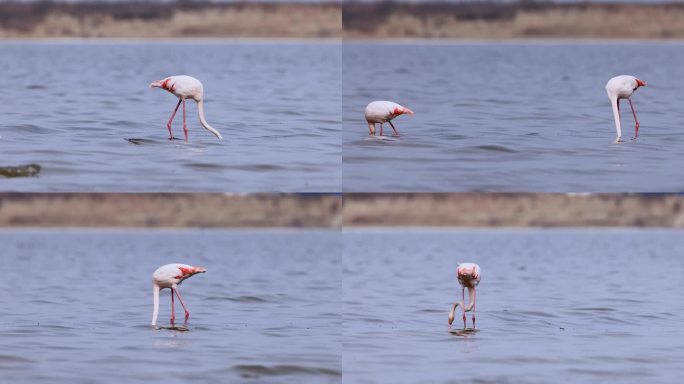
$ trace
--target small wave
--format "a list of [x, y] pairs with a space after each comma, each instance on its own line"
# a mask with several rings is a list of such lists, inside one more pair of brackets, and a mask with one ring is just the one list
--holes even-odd
[[4, 362], [15, 363], [31, 363], [36, 361], [30, 359], [18, 356], [6, 355], [0, 355], [0, 363], [6, 363]]
[[249, 164], [251, 165], [234, 166], [230, 168], [241, 170], [250, 171], [272, 171], [285, 169], [284, 167], [276, 165], [270, 164]]
[[514, 150], [504, 146], [496, 145], [481, 145], [473, 147], [472, 148], [480, 150], [492, 151], [493, 152], [516, 153], [518, 152]]
[[237, 365], [232, 368], [239, 372], [241, 376], [246, 378], [264, 376], [272, 376], [295, 375], [303, 374], [304, 375], [322, 375], [336, 377], [341, 377], [342, 375], [340, 371], [334, 369], [309, 367], [294, 365], [276, 365], [272, 366], [256, 365]]
[[267, 303], [273, 301], [262, 297], [245, 295], [246, 296], [238, 296], [234, 297], [228, 296], [212, 296], [205, 299], [210, 301], [217, 300], [221, 300], [237, 302], [250, 303]]
[[610, 312], [614, 312], [617, 310], [613, 308], [603, 307], [579, 307], [577, 308], [573, 308], [573, 310], [578, 311], [602, 312], [606, 313]]
[[155, 326], [154, 329], [157, 330], [169, 330], [181, 332], [185, 332], [189, 331], [189, 328], [185, 326], [177, 326], [173, 325], [171, 326]]
[[472, 328], [467, 328], [463, 329], [462, 328], [458, 329], [449, 329], [448, 331], [451, 335], [463, 337], [467, 337], [475, 335], [480, 330]]
[[148, 139], [136, 138], [125, 138], [124, 140], [128, 141], [128, 142], [136, 145], [149, 144], [155, 144], [159, 142], [157, 141]]
[[205, 163], [190, 163], [184, 165], [192, 168], [209, 170], [214, 169], [219, 169], [223, 168], [223, 165], [219, 164]]

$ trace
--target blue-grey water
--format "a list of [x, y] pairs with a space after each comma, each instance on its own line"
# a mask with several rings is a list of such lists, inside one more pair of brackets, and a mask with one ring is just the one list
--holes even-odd
[[[635, 43], [603, 42], [445, 42], [423, 43], [409, 41], [397, 43], [344, 42], [343, 51], [343, 190], [363, 192], [386, 191], [474, 191], [671, 192], [684, 190], [684, 169], [675, 165], [684, 162], [684, 108], [680, 99], [684, 88], [684, 44], [660, 42]], [[636, 92], [633, 99], [641, 124], [639, 140], [631, 142], [634, 126], [628, 103], [623, 100], [622, 109], [624, 143], [613, 144], [616, 135], [611, 107], [604, 88], [607, 81], [617, 74], [633, 74], [649, 84]], [[414, 116], [400, 116], [393, 121], [402, 136], [399, 140], [369, 139], [363, 112], [367, 103], [374, 100], [393, 100], [416, 111]]]
[[[345, 382], [354, 383], [594, 383], [679, 382], [684, 364], [684, 304], [680, 297], [684, 287], [684, 237], [681, 231], [652, 230], [357, 230], [344, 233], [343, 276], [344, 343], [342, 364]], [[477, 293], [477, 331], [463, 333], [458, 313], [451, 333], [447, 326], [447, 316], [453, 302], [461, 296], [455, 273], [458, 262], [476, 262], [481, 266], [482, 276]]]
[[[58, 43], [9, 42], [0, 44], [0, 67], [4, 91], [0, 97], [0, 167], [34, 163], [43, 166], [39, 177], [10, 179], [0, 178], [0, 191], [129, 191], [332, 192], [340, 190], [341, 176], [340, 110], [341, 98], [340, 74], [341, 60], [340, 44], [331, 42], [278, 42], [250, 40], [243, 42], [188, 41], [184, 42], [91, 42], [78, 41]], [[189, 142], [168, 140], [167, 123], [178, 99], [168, 92], [147, 87], [151, 81], [177, 74], [189, 74], [203, 82], [206, 118], [225, 138], [221, 143], [198, 123], [196, 102], [187, 102]], [[183, 138], [182, 114], [180, 109], [173, 123], [174, 137]]]
[[[200, 383], [266, 382], [271, 383], [332, 383], [341, 381], [340, 257], [341, 245], [339, 232], [324, 231], [194, 230], [148, 231], [144, 230], [96, 231], [70, 230], [0, 230], [0, 263], [3, 277], [0, 281], [0, 370], [4, 383], [185, 383], [189, 381]], [[191, 315], [185, 332], [151, 328], [152, 294], [151, 275], [156, 268], [169, 262], [181, 262], [207, 267], [207, 273], [196, 275], [183, 282], [180, 290]], [[167, 288], [161, 293], [159, 325], [168, 327], [170, 314], [169, 292]], [[183, 314], [177, 301], [177, 325]]]

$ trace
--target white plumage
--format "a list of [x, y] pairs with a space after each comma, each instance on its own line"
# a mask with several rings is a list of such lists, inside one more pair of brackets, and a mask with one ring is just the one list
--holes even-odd
[[400, 115], [405, 114], [414, 115], [413, 111], [396, 103], [389, 101], [374, 101], [369, 103], [365, 109], [365, 117], [368, 124], [369, 130], [371, 136], [375, 135], [375, 123], [380, 124], [380, 136], [382, 136], [383, 123], [389, 123], [394, 131], [395, 135], [400, 135], [390, 120]]
[[631, 98], [634, 92], [640, 87], [646, 85], [645, 82], [633, 76], [625, 75], [622, 75], [611, 78], [606, 85], [606, 91], [611, 102], [617, 134], [616, 142], [622, 141], [620, 136], [622, 136], [619, 103], [620, 99], [628, 99], [635, 121], [635, 134], [634, 138], [636, 139], [638, 135], [639, 123], [637, 117]]
[[203, 97], [203, 85], [199, 80], [193, 77], [185, 75], [179, 75], [177, 76], [172, 76], [159, 80], [154, 81], [150, 84], [150, 88], [159, 87], [175, 95], [179, 100], [175, 108], [167, 125], [171, 139], [173, 139], [173, 135], [171, 131], [171, 125], [177, 111], [181, 103], [183, 104], [183, 125], [185, 141], [188, 141], [188, 132], [186, 122], [186, 110], [185, 99], [191, 99], [197, 102], [199, 119], [202, 126], [212, 133], [221, 141], [222, 137], [218, 131], [208, 124], [204, 116]]
[[205, 268], [192, 266], [184, 264], [174, 263], [161, 266], [154, 272], [152, 277], [153, 283], [153, 307], [152, 326], [156, 325], [159, 308], [159, 294], [161, 289], [167, 288], [171, 289], [171, 323], [173, 324], [175, 319], [174, 302], [174, 294], [177, 296], [185, 312], [185, 322], [189, 317], [189, 313], [182, 299], [178, 290], [178, 286], [186, 279], [198, 273], [202, 273], [207, 272]]

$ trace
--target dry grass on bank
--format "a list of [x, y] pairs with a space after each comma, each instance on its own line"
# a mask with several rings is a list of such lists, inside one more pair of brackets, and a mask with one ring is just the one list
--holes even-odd
[[285, 227], [338, 228], [341, 223], [341, 197], [332, 195], [280, 195], [276, 194], [260, 195], [188, 194], [175, 194], [147, 193], [142, 194], [90, 193], [5, 193], [0, 195], [0, 227], [149, 227], [200, 228]]
[[130, 2], [116, 3], [0, 3], [0, 38], [171, 38], [204, 37], [237, 38], [247, 37], [262, 38], [341, 38], [341, 4], [257, 4], [251, 3], [217, 4], [205, 2], [182, 2], [160, 3]]
[[343, 226], [348, 227], [380, 226], [497, 227], [646, 227], [684, 228], [684, 196], [674, 195], [641, 195], [619, 194], [576, 195], [545, 193], [511, 193], [405, 194], [401, 193], [384, 195], [362, 194], [345, 194], [343, 208]]
[[345, 3], [343, 10], [344, 38], [468, 38], [481, 39], [538, 38], [598, 38], [655, 39], [684, 38], [684, 4], [599, 4], [593, 3], [563, 4], [524, 1], [516, 3], [434, 3], [421, 5], [389, 2], [372, 4], [360, 3]]
[[134, 227], [221, 228], [294, 227], [323, 228], [391, 226], [482, 227], [649, 227], [684, 228], [684, 195], [645, 195], [621, 194], [578, 195], [537, 193], [412, 193], [321, 195], [266, 194], [248, 195], [198, 194], [124, 194], [0, 193], [0, 227]]

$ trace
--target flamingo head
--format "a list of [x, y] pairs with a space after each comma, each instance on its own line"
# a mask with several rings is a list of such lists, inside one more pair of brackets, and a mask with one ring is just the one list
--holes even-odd
[[451, 326], [454, 320], [455, 316], [453, 309], [449, 314], [448, 317], [448, 322], [449, 326]]
[[637, 84], [637, 88], [642, 86], [646, 86], [647, 84], [646, 82], [639, 79], [635, 79]]
[[480, 279], [479, 268], [476, 264], [466, 263], [468, 264], [463, 264], [458, 266], [457, 271], [457, 276], [458, 280], [469, 282], [479, 282]]
[[150, 83], [149, 87], [152, 88], [158, 87], [159, 88], [165, 88], [164, 85], [164, 80], [156, 80], [151, 83]]
[[176, 277], [180, 278], [185, 279], [199, 273], [205, 273], [206, 269], [202, 267], [198, 267], [192, 266], [188, 267], [180, 266], [177, 268], [179, 269], [181, 273], [182, 274]]
[[150, 84], [150, 88], [154, 88], [156, 87], [164, 89], [172, 93], [175, 89], [176, 84], [174, 83], [170, 83], [171, 79], [172, 78], [165, 78], [167, 79], [160, 80], [156, 80], [151, 83]]
[[404, 114], [414, 115], [414, 112], [408, 108], [404, 107], [397, 107], [393, 110], [392, 115], [397, 116]]

